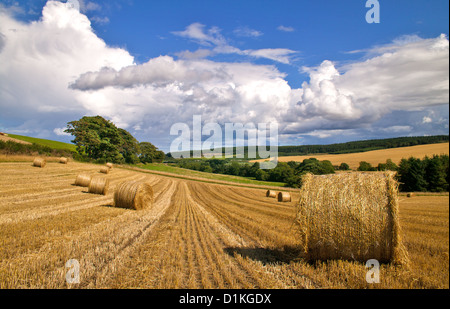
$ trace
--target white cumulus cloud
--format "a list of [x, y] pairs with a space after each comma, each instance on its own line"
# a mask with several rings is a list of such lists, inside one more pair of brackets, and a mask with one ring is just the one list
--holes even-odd
[[404, 37], [385, 46], [380, 46], [368, 51], [368, 59], [346, 65], [338, 69], [335, 63], [325, 60], [317, 68], [303, 68], [310, 76], [310, 81], [303, 84], [301, 100], [290, 110], [289, 123], [288, 127], [290, 132], [318, 129], [336, 129], [361, 127], [369, 125], [379, 120], [383, 117], [395, 111], [417, 111], [441, 105], [449, 105], [449, 40], [444, 34], [436, 38], [427, 39]]
[[[120, 127], [127, 129], [141, 140], [148, 140], [167, 150], [173, 138], [169, 134], [171, 125], [178, 122], [191, 123], [193, 115], [201, 115], [204, 122], [266, 123], [274, 121], [279, 123], [280, 135], [287, 140], [305, 136], [327, 138], [351, 132], [357, 136], [357, 129], [373, 130], [378, 125], [380, 134], [391, 132], [402, 134], [413, 133], [424, 124], [428, 127], [448, 129], [448, 112], [442, 112], [449, 101], [449, 44], [446, 35], [428, 39], [410, 36], [405, 36], [389, 44], [368, 49], [363, 59], [344, 66], [326, 59], [319, 66], [302, 68], [311, 78], [298, 89], [292, 88], [286, 80], [286, 75], [274, 65], [279, 63], [289, 64], [294, 51], [281, 48], [242, 50], [232, 46], [217, 27], [208, 28], [199, 23], [192, 24], [175, 35], [196, 41], [202, 47], [194, 52], [185, 51], [178, 54], [179, 60], [165, 54], [137, 65], [132, 57], [125, 49], [109, 47], [93, 30], [90, 21], [82, 11], [99, 9], [90, 2], [82, 2], [79, 10], [58, 1], [47, 1], [40, 20], [28, 23], [18, 21], [6, 10], [0, 10], [0, 127], [13, 132], [28, 132], [32, 135], [49, 138], [62, 135], [66, 123], [86, 115], [100, 115], [110, 119]], [[204, 59], [215, 53], [226, 53], [275, 60], [273, 65], [258, 65], [248, 62], [220, 62]], [[439, 120], [429, 124], [430, 111], [439, 114]], [[412, 121], [401, 120], [396, 116], [403, 113]], [[389, 116], [389, 125], [382, 121]]]

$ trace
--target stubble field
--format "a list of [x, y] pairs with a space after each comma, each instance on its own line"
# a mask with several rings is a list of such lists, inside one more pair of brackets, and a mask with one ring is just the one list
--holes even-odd
[[[320, 160], [329, 160], [334, 165], [338, 166], [342, 163], [347, 163], [352, 170], [357, 170], [361, 161], [364, 161], [369, 163], [375, 167], [380, 163], [385, 163], [387, 159], [391, 159], [395, 164], [399, 164], [403, 158], [408, 159], [409, 157], [413, 157], [422, 159], [426, 156], [431, 157], [435, 154], [438, 155], [445, 154], [449, 155], [449, 143], [438, 143], [436, 144], [432, 144], [393, 148], [389, 149], [376, 150], [358, 153], [338, 154], [317, 154], [302, 156], [287, 156], [278, 158], [278, 162], [288, 162], [290, 161], [301, 162], [306, 159], [314, 157]], [[253, 162], [261, 162], [266, 160], [254, 160]]]
[[[252, 188], [158, 175], [142, 171], [115, 168], [106, 176], [110, 181], [110, 190], [106, 196], [88, 194], [87, 189], [72, 185], [78, 173], [99, 174], [100, 166], [71, 162], [67, 165], [49, 162], [45, 168], [32, 167], [30, 162], [0, 163], [0, 288], [154, 288], [175, 289], [242, 288], [246, 289], [335, 288], [449, 288], [449, 197], [431, 195], [408, 198], [400, 195], [400, 208], [402, 236], [412, 262], [407, 266], [381, 265], [380, 284], [369, 284], [365, 281], [367, 269], [363, 263], [340, 261], [307, 263], [299, 250], [294, 225], [295, 207], [300, 195], [292, 191], [293, 202], [281, 203], [265, 196], [267, 188]], [[155, 197], [153, 206], [147, 210], [137, 211], [113, 208], [114, 188], [123, 180], [148, 180], [153, 186]], [[80, 284], [66, 283], [66, 261], [76, 258], [80, 267]]]

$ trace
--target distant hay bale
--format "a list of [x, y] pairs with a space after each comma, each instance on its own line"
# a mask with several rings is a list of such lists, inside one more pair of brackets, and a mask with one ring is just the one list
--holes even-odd
[[103, 167], [101, 167], [100, 172], [105, 174], [109, 174], [110, 170], [111, 169], [106, 166]]
[[80, 174], [76, 176], [75, 184], [76, 186], [87, 187], [89, 186], [91, 180], [91, 176], [86, 174]]
[[291, 197], [290, 193], [286, 192], [279, 192], [277, 196], [278, 200], [278, 202], [291, 202]]
[[151, 207], [153, 203], [153, 188], [149, 183], [141, 181], [126, 181], [119, 184], [114, 194], [114, 206], [116, 207], [129, 209], [140, 210]]
[[407, 197], [410, 198], [415, 196], [415, 193], [410, 192], [412, 193], [407, 193]]
[[46, 159], [42, 158], [35, 158], [33, 162], [33, 166], [42, 168], [46, 166]]
[[103, 195], [106, 195], [108, 191], [109, 187], [109, 181], [107, 178], [101, 177], [92, 177], [90, 182], [88, 186], [88, 193]]
[[365, 262], [371, 259], [375, 259], [382, 263], [389, 262], [396, 264], [407, 264], [407, 252], [401, 241], [400, 234], [398, 198], [398, 184], [394, 177], [395, 173], [389, 172], [376, 173], [351, 173], [322, 176], [316, 176], [308, 174], [303, 177], [303, 183], [300, 193], [300, 201], [298, 205], [296, 221], [298, 225], [300, 236], [300, 241], [308, 260], [318, 260], [339, 259]]
[[106, 163], [106, 166], [111, 169], [113, 168], [113, 164], [111, 163]]
[[266, 195], [266, 197], [276, 198], [277, 194], [276, 191], [271, 190], [267, 190]]
[[59, 163], [64, 164], [68, 164], [68, 160], [69, 162], [68, 158], [64, 157], [62, 157], [59, 159]]

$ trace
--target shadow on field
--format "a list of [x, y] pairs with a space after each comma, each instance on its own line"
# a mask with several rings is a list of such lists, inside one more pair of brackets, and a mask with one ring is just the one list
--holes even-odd
[[234, 257], [237, 253], [238, 254], [245, 258], [249, 258], [256, 261], [262, 262], [263, 264], [284, 263], [288, 264], [292, 261], [300, 260], [303, 259], [303, 255], [302, 250], [298, 247], [292, 247], [286, 246], [281, 248], [272, 248], [250, 247], [230, 247], [224, 248], [224, 252]]

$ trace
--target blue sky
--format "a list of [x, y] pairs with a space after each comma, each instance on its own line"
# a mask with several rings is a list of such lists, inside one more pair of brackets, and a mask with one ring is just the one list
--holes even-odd
[[449, 2], [445, 0], [422, 1], [416, 0], [380, 0], [380, 23], [367, 23], [365, 17], [368, 10], [365, 0], [267, 1], [193, 1], [79, 0], [80, 11], [75, 13], [62, 1], [18, 1], [0, 0], [0, 62], [9, 64], [0, 71], [0, 79], [4, 85], [0, 89], [0, 130], [8, 132], [66, 141], [71, 140], [61, 130], [67, 122], [88, 115], [100, 114], [128, 130], [141, 141], [149, 140], [165, 151], [174, 137], [169, 135], [171, 124], [192, 121], [192, 115], [201, 114], [205, 121], [254, 123], [278, 121], [280, 129], [279, 144], [322, 144], [362, 139], [415, 135], [448, 134], [448, 52]]

